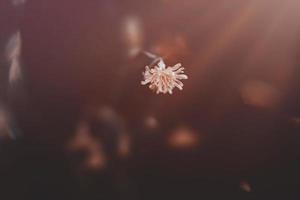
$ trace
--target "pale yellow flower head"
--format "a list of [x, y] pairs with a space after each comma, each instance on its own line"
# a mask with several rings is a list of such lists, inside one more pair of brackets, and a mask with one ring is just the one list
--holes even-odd
[[157, 94], [162, 93], [166, 94], [167, 93], [171, 94], [173, 93], [173, 89], [176, 87], [181, 90], [183, 89], [183, 84], [180, 80], [184, 79], [188, 79], [188, 76], [184, 74], [184, 68], [180, 66], [182, 65], [179, 63], [173, 66], [166, 67], [166, 66], [162, 59], [157, 65], [150, 69], [148, 65], [145, 68], [145, 72], [143, 73], [144, 79], [145, 80], [140, 83], [143, 85], [149, 84], [149, 88], [157, 93]]

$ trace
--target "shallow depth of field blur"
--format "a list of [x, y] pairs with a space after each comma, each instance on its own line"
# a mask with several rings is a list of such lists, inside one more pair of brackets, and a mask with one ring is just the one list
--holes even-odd
[[[300, 184], [300, 1], [291, 0], [118, 0], [1, 0], [0, 5], [0, 199], [9, 200], [69, 200], [111, 199], [142, 200], [238, 199], [297, 199]], [[141, 51], [147, 51], [163, 57], [169, 67], [181, 62], [189, 79], [184, 81], [183, 91], [175, 89], [172, 94], [157, 94], [141, 84], [143, 70], [152, 62]]]

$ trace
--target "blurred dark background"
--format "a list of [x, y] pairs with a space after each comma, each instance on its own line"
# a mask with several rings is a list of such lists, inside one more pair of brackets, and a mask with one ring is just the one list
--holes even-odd
[[[130, 199], [209, 199], [298, 199], [300, 171], [300, 58], [300, 30], [299, 15], [300, 3], [294, 0], [186, 0], [155, 0], [149, 1], [127, 0], [0, 0], [0, 198], [5, 200], [24, 199]], [[175, 90], [173, 95], [156, 94], [140, 83], [145, 66], [152, 62], [140, 52], [144, 50], [162, 56], [167, 64], [172, 66], [178, 62], [182, 63], [189, 78], [184, 80], [184, 91]]]

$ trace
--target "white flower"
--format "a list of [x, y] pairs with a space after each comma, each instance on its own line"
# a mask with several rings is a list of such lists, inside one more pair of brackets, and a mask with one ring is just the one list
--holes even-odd
[[150, 69], [148, 65], [145, 68], [145, 72], [143, 73], [144, 79], [140, 84], [145, 85], [149, 83], [149, 88], [152, 90], [156, 91], [157, 94], [162, 93], [166, 94], [167, 93], [172, 94], [172, 90], [176, 87], [181, 90], [183, 89], [183, 84], [180, 80], [189, 78], [188, 77], [188, 76], [184, 74], [184, 68], [180, 66], [182, 65], [179, 63], [173, 66], [166, 67], [165, 63], [161, 60], [157, 65]]

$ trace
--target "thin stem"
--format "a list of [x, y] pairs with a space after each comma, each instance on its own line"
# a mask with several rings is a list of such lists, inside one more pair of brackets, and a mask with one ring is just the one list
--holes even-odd
[[159, 56], [156, 55], [147, 51], [142, 51], [143, 54], [152, 59], [155, 59], [159, 57]]
[[164, 64], [163, 58], [147, 51], [143, 51], [142, 53], [148, 57], [154, 60], [149, 64], [149, 68], [150, 67], [154, 65], [159, 62], [163, 62]]

